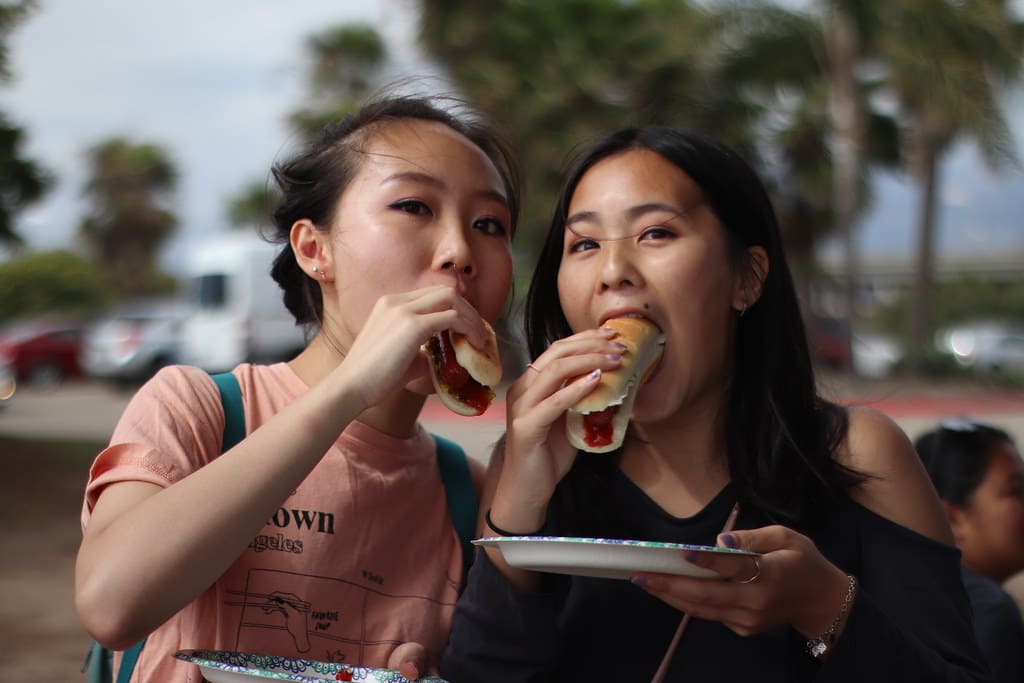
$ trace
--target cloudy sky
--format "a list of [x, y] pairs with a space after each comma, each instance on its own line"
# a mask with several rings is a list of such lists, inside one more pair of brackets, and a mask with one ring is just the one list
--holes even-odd
[[[113, 135], [165, 145], [182, 173], [176, 208], [183, 226], [164, 258], [167, 266], [180, 271], [186, 249], [204, 236], [225, 229], [224, 201], [250, 179], [265, 179], [270, 165], [286, 151], [291, 138], [282, 120], [300, 101], [305, 89], [303, 39], [322, 28], [346, 21], [365, 21], [378, 27], [396, 58], [396, 75], [428, 75], [411, 42], [415, 29], [415, 0], [303, 0], [289, 4], [278, 0], [179, 0], [162, 3], [131, 0], [41, 0], [41, 9], [14, 33], [10, 48], [15, 82], [0, 91], [0, 109], [29, 131], [28, 153], [56, 173], [60, 183], [45, 202], [24, 215], [18, 230], [37, 249], [71, 244], [82, 208], [83, 150]], [[988, 252], [1024, 248], [1024, 180], [1020, 173], [993, 175], [984, 170], [968, 147], [958, 149], [943, 174], [943, 204], [940, 216], [940, 248], [947, 252]], [[899, 180], [889, 179], [879, 185], [876, 205], [865, 225], [863, 248], [867, 253], [910, 251], [915, 210], [913, 196]], [[1024, 139], [1024, 108], [1018, 99], [1012, 115]]]

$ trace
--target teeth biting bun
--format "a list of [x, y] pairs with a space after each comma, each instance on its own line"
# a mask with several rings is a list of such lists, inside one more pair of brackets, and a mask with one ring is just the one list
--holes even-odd
[[483, 320], [486, 333], [485, 348], [481, 350], [473, 346], [464, 335], [445, 331], [434, 336], [424, 347], [429, 360], [431, 378], [440, 401], [453, 412], [465, 416], [481, 415], [489, 406], [495, 395], [492, 387], [501, 382], [502, 366], [498, 350], [496, 337], [493, 328]]
[[602, 327], [615, 329], [618, 333], [614, 340], [624, 345], [621, 363], [617, 368], [603, 373], [597, 387], [567, 412], [566, 430], [569, 441], [578, 449], [594, 453], [610, 452], [619, 448], [623, 442], [637, 392], [662, 355], [665, 338], [655, 324], [643, 318], [624, 317], [607, 320]]

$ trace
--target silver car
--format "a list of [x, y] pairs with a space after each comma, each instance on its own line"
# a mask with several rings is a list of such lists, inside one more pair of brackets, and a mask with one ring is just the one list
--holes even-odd
[[81, 360], [85, 372], [90, 376], [125, 383], [136, 383], [146, 380], [162, 367], [179, 362], [182, 324], [191, 310], [186, 304], [175, 300], [132, 301], [91, 325], [85, 336]]

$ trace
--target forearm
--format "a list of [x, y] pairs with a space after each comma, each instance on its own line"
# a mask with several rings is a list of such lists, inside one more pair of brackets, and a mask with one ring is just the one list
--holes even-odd
[[279, 506], [306, 477], [349, 422], [358, 414], [358, 407], [341, 385], [322, 382], [297, 399], [223, 456], [165, 489], [145, 491], [146, 485], [136, 484], [134, 490], [115, 484], [100, 497], [85, 533], [76, 568], [76, 603], [84, 625], [102, 642], [120, 647], [140, 639], [187, 604], [209, 586], [227, 569]]

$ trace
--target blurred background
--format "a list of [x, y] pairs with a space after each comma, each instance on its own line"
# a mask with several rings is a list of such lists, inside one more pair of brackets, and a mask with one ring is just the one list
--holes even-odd
[[[1024, 182], [1021, 171], [1021, 3], [1001, 0], [813, 1], [564, 0], [559, 2], [311, 1], [287, 10], [272, 2], [185, 0], [168, 7], [118, 0], [82, 4], [66, 0], [5, 0], [0, 6], [0, 266], [0, 347], [22, 382], [51, 383], [81, 375], [137, 380], [161, 365], [179, 359], [222, 370], [241, 359], [287, 355], [302, 343], [301, 336], [276, 324], [281, 309], [256, 311], [239, 290], [270, 256], [255, 239], [273, 202], [267, 170], [295, 146], [381, 87], [459, 96], [497, 120], [524, 161], [528, 202], [515, 249], [522, 294], [565, 161], [576, 147], [601, 132], [630, 123], [664, 122], [704, 129], [741, 149], [763, 174], [774, 194], [817, 357], [823, 366], [864, 377], [976, 375], [1018, 384], [1024, 375]], [[204, 267], [200, 255], [214, 249], [253, 252], [238, 263]], [[232, 349], [207, 358], [201, 347], [228, 334]]]
[[[456, 96], [495, 119], [521, 158], [527, 181], [527, 203], [515, 246], [520, 302], [565, 164], [574, 150], [594, 136], [627, 124], [666, 123], [709, 131], [745, 153], [771, 187], [823, 383], [836, 399], [870, 402], [895, 416], [910, 434], [945, 414], [986, 412], [1024, 438], [1024, 177], [1023, 2], [1003, 0], [557, 0], [309, 0], [286, 4], [270, 0], [156, 3], [121, 0], [0, 0], [0, 487], [0, 518], [22, 522], [0, 565], [0, 634], [22, 658], [22, 668], [0, 668], [0, 680], [31, 680], [78, 656], [86, 642], [70, 607], [71, 564], [78, 539], [77, 516], [87, 469], [132, 390], [164, 364], [183, 361], [222, 371], [241, 361], [286, 358], [303, 344], [302, 333], [289, 323], [265, 274], [273, 251], [260, 237], [274, 200], [268, 181], [269, 168], [322, 126], [381, 88]], [[486, 458], [487, 444], [500, 430], [500, 415], [475, 428], [428, 411], [427, 418]], [[515, 303], [504, 322], [505, 358], [514, 366], [523, 363]]]

